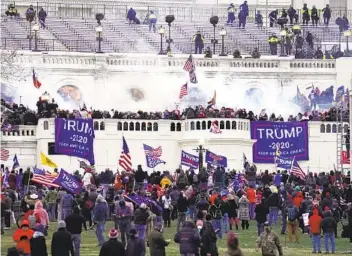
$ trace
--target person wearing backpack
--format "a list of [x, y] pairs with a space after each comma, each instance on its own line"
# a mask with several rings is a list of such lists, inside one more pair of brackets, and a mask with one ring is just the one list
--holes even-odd
[[177, 185], [180, 190], [184, 190], [188, 184], [188, 180], [186, 175], [183, 170], [181, 170], [180, 175], [178, 177], [177, 181]]
[[295, 238], [295, 242], [298, 243], [299, 241], [298, 222], [299, 216], [299, 212], [297, 208], [296, 208], [294, 204], [288, 204], [288, 207], [286, 211], [287, 213], [287, 229], [289, 241], [292, 242], [293, 240], [293, 235]]
[[209, 211], [212, 217], [212, 224], [215, 231], [218, 235], [221, 240], [222, 238], [222, 218], [221, 201], [219, 198], [216, 198], [213, 205], [210, 206]]
[[207, 214], [206, 216], [206, 220], [203, 224], [203, 226], [200, 231], [200, 237], [201, 241], [200, 248], [200, 254], [201, 256], [205, 256], [209, 255], [216, 256], [218, 255], [218, 252], [216, 244], [217, 240], [216, 234], [213, 227], [211, 223], [212, 219], [212, 215], [211, 214]]

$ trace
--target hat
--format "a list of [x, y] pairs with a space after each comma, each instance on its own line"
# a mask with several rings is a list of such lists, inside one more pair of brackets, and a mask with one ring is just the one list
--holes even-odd
[[58, 223], [58, 229], [62, 228], [66, 228], [66, 222], [62, 220], [61, 219]]
[[324, 209], [324, 211], [329, 211], [331, 209], [327, 206], [325, 206]]
[[146, 209], [147, 207], [145, 203], [142, 203], [140, 206], [141, 209]]
[[29, 227], [29, 221], [27, 220], [23, 220], [21, 224], [21, 228], [25, 226]]
[[264, 226], [267, 226], [265, 227], [270, 226], [269, 222], [267, 220], [264, 224]]
[[109, 237], [110, 239], [114, 239], [118, 237], [118, 231], [116, 229], [112, 228], [109, 232]]
[[133, 236], [137, 235], [137, 233], [136, 229], [132, 228], [129, 233], [132, 237]]
[[33, 200], [38, 199], [38, 195], [36, 194], [32, 194], [29, 196], [31, 200], [32, 198]]

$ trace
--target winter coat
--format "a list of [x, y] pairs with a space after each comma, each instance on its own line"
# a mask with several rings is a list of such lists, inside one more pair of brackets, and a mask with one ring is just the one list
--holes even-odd
[[32, 185], [32, 182], [28, 180], [30, 180], [33, 176], [33, 172], [32, 174], [30, 171], [26, 171], [23, 173], [22, 182], [22, 187], [29, 185], [27, 184]]
[[[26, 254], [30, 254], [31, 252], [30, 244], [30, 240], [32, 237], [34, 233], [34, 231], [30, 229], [26, 230], [24, 230], [21, 228], [20, 228], [16, 230], [13, 235], [13, 239], [16, 244], [16, 248]], [[28, 221], [27, 220], [23, 220], [25, 221], [22, 221], [22, 225], [26, 224], [29, 225]], [[26, 239], [20, 239], [24, 237], [28, 238]]]
[[184, 196], [180, 196], [177, 202], [177, 208], [179, 212], [187, 212], [188, 207], [189, 205], [188, 201]]
[[146, 209], [145, 209], [140, 208], [136, 210], [134, 216], [134, 223], [138, 225], [145, 225], [147, 224], [147, 220], [149, 216], [149, 215]]
[[237, 212], [236, 210], [238, 209], [238, 205], [234, 199], [232, 200], [228, 200], [229, 206], [229, 210], [228, 217], [231, 218], [237, 218]]
[[278, 194], [276, 193], [272, 193], [265, 201], [265, 205], [268, 207], [279, 207], [279, 203], [280, 199]]
[[248, 199], [250, 203], [255, 203], [256, 201], [256, 193], [254, 189], [253, 188], [249, 188], [247, 191], [247, 199]]
[[321, 226], [322, 218], [319, 214], [319, 211], [316, 207], [314, 210], [313, 208], [313, 215], [309, 217], [309, 222], [310, 230], [313, 235], [320, 235], [321, 231]]
[[249, 212], [249, 200], [244, 196], [242, 196], [239, 201], [239, 203], [238, 218], [241, 220], [248, 220], [250, 219]]
[[268, 208], [265, 203], [261, 203], [257, 205], [256, 204], [255, 213], [255, 218], [258, 223], [265, 223], [267, 220], [267, 214], [269, 213]]
[[166, 254], [165, 247], [168, 246], [169, 243], [164, 240], [163, 234], [156, 230], [154, 230], [149, 234], [148, 238], [148, 242], [150, 251], [150, 256], [166, 256]]
[[35, 208], [34, 213], [36, 217], [36, 219], [39, 219], [41, 224], [44, 226], [48, 226], [49, 224], [49, 217], [47, 212], [43, 207], [43, 205], [41, 201], [37, 201], [35, 204]]
[[202, 229], [200, 231], [201, 251], [201, 255], [211, 254], [212, 255], [217, 255], [217, 249], [216, 245], [217, 237], [213, 227], [211, 223], [209, 222], [205, 222]]
[[196, 254], [198, 248], [200, 244], [200, 236], [197, 229], [193, 223], [189, 221], [185, 222], [183, 227], [180, 230], [180, 231], [175, 234], [174, 239], [175, 242], [180, 244], [180, 254]]
[[84, 217], [78, 213], [74, 213], [65, 218], [67, 229], [71, 234], [81, 234], [82, 232], [82, 225], [84, 226], [85, 230], [87, 230], [86, 223], [86, 221]]
[[60, 228], [57, 232], [54, 233], [52, 238], [51, 245], [51, 256], [70, 256], [68, 255], [74, 256], [74, 252], [71, 234], [64, 228]]
[[111, 239], [109, 240], [103, 244], [100, 250], [99, 256], [112, 256], [116, 255], [121, 256], [127, 255], [125, 253], [125, 250], [121, 242], [116, 239]]
[[104, 200], [104, 202], [97, 202], [94, 208], [94, 221], [106, 221], [108, 219], [108, 215], [109, 209], [107, 204]]
[[131, 256], [145, 256], [146, 254], [146, 252], [145, 241], [137, 237], [138, 238], [130, 239], [129, 238], [128, 243], [126, 251], [126, 255]]
[[297, 209], [299, 209], [302, 201], [303, 201], [303, 196], [301, 191], [299, 191], [295, 197], [293, 199], [293, 203]]
[[30, 240], [31, 254], [31, 256], [48, 256], [46, 243], [45, 238], [43, 233], [37, 231], [35, 232], [34, 232], [33, 236]]
[[324, 207], [329, 207], [330, 211], [332, 209], [333, 201], [333, 199], [329, 196], [325, 198], [322, 200], [322, 209], [326, 208]]
[[140, 183], [144, 182], [144, 180], [146, 177], [146, 175], [144, 171], [142, 170], [137, 170], [135, 174], [135, 181]]
[[337, 226], [336, 220], [334, 218], [331, 212], [332, 211], [327, 211], [323, 212], [323, 217], [324, 217], [321, 223], [321, 227], [324, 233], [334, 233], [334, 231]]
[[14, 173], [10, 173], [8, 177], [8, 183], [9, 187], [13, 190], [16, 190], [17, 186], [16, 179], [16, 174]]

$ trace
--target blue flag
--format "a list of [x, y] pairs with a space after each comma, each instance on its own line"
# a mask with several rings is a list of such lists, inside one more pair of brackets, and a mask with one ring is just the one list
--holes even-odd
[[163, 163], [163, 164], [167, 163], [159, 158], [162, 154], [162, 148], [160, 145], [159, 147], [154, 149], [154, 148], [145, 144], [143, 144], [144, 149], [146, 158], [147, 166], [147, 167], [152, 168], [153, 168], [158, 165]]
[[81, 192], [83, 183], [74, 176], [65, 171], [62, 168], [59, 174], [55, 180], [54, 179], [53, 183], [58, 185], [62, 187], [68, 191], [74, 194], [78, 194]]
[[199, 157], [196, 156], [188, 153], [182, 150], [181, 153], [181, 164], [189, 167], [195, 169], [197, 169], [199, 164]]
[[18, 159], [16, 153], [13, 159], [13, 165], [12, 169], [15, 169], [20, 166]]
[[277, 156], [276, 159], [276, 164], [278, 168], [282, 168], [288, 170], [290, 170], [293, 163], [294, 157], [287, 157]]
[[216, 166], [228, 167], [227, 166], [227, 158], [225, 156], [217, 155], [209, 151], [206, 151], [206, 163]]

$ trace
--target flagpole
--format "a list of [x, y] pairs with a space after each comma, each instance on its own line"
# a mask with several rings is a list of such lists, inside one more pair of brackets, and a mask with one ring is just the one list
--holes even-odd
[[290, 171], [290, 174], [295, 160], [295, 156], [294, 155], [293, 160], [291, 164], [291, 168]]

